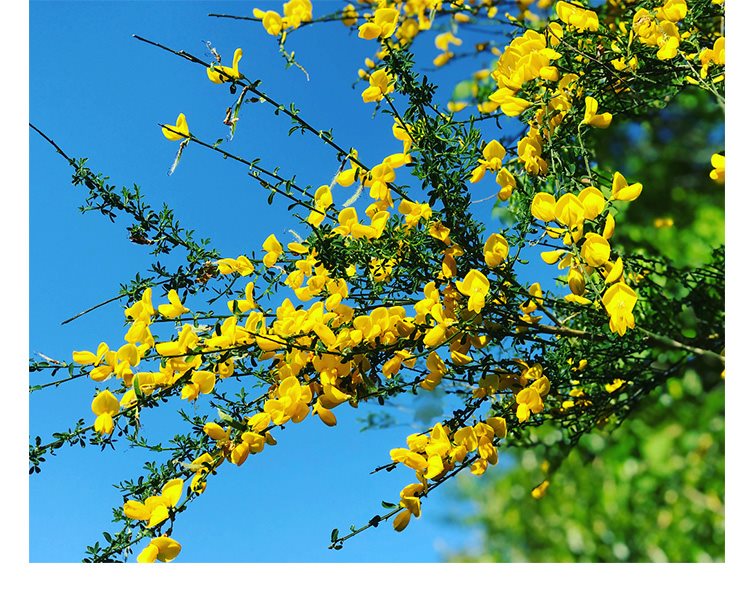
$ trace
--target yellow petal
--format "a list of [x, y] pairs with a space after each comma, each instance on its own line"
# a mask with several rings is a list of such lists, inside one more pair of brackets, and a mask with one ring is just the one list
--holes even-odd
[[137, 520], [144, 521], [150, 518], [151, 511], [141, 502], [131, 500], [127, 500], [123, 506], [123, 512], [126, 517]]
[[154, 545], [150, 544], [138, 555], [137, 560], [138, 563], [151, 563], [155, 562], [159, 553], [158, 548]]
[[181, 552], [181, 545], [175, 540], [165, 536], [161, 536], [152, 539], [151, 544], [158, 548], [158, 559], [163, 562], [170, 562]]
[[97, 416], [94, 425], [94, 430], [101, 434], [111, 434], [114, 428], [114, 424], [112, 416], [110, 413], [104, 413]]
[[152, 511], [150, 515], [149, 520], [147, 527], [152, 527], [157, 525], [163, 522], [169, 518], [169, 513], [168, 509], [166, 505], [157, 505]]
[[393, 528], [398, 532], [403, 531], [408, 525], [412, 515], [408, 509], [405, 509], [395, 516], [393, 523]]
[[78, 364], [85, 365], [94, 364], [98, 362], [98, 357], [93, 353], [89, 351], [74, 351], [72, 355], [73, 361]]
[[97, 394], [93, 399], [91, 409], [97, 416], [105, 413], [113, 414], [119, 411], [120, 406], [118, 401], [114, 395], [108, 390], [104, 390]]
[[171, 508], [176, 506], [182, 494], [184, 481], [178, 478], [177, 479], [173, 479], [167, 482], [162, 489], [161, 494], [166, 500]]

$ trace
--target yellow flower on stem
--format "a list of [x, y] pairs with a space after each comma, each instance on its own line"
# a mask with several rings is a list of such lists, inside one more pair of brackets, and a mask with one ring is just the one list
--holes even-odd
[[221, 274], [231, 274], [235, 272], [239, 273], [240, 276], [248, 276], [254, 272], [254, 266], [246, 256], [240, 254], [236, 259], [228, 258], [224, 258], [217, 261], [218, 269]]
[[280, 14], [274, 11], [265, 11], [255, 8], [253, 11], [253, 16], [257, 19], [261, 19], [261, 23], [262, 25], [269, 35], [276, 36], [280, 34], [284, 28], [282, 18]]
[[180, 113], [177, 118], [175, 125], [166, 125], [162, 128], [162, 132], [165, 137], [166, 138], [171, 141], [178, 141], [184, 139], [188, 139], [190, 136], [189, 130], [186, 118], [184, 114]]
[[506, 151], [502, 144], [498, 141], [492, 139], [484, 148], [482, 153], [483, 159], [479, 160], [479, 166], [473, 170], [470, 180], [472, 184], [480, 181], [485, 176], [487, 169], [496, 173], [501, 170], [502, 165], [502, 161], [506, 155]]
[[221, 84], [235, 79], [239, 79], [241, 75], [238, 69], [238, 64], [242, 57], [243, 53], [241, 48], [237, 48], [234, 53], [232, 68], [221, 65], [213, 65], [207, 68], [207, 74], [210, 81], [217, 84]]
[[158, 306], [158, 312], [163, 316], [169, 319], [174, 319], [189, 311], [189, 309], [185, 307], [179, 299], [177, 292], [175, 290], [171, 289], [168, 293], [169, 304], [163, 304]]
[[351, 4], [347, 4], [344, 8], [341, 13], [341, 19], [342, 23], [346, 26], [350, 26], [356, 24], [358, 18], [358, 14], [356, 8]]
[[666, 19], [671, 22], [675, 23], [685, 18], [687, 14], [687, 7], [686, 0], [667, 0], [657, 13], [657, 17]]
[[158, 560], [162, 562], [170, 562], [178, 556], [181, 550], [181, 545], [175, 540], [166, 536], [161, 536], [152, 539], [149, 544], [137, 557], [137, 562], [142, 563], [152, 563]]
[[371, 40], [379, 37], [388, 38], [395, 32], [398, 22], [399, 14], [398, 10], [391, 8], [378, 8], [375, 12], [373, 20], [360, 26], [358, 36], [364, 39]]
[[194, 371], [191, 376], [191, 381], [184, 386], [180, 397], [191, 401], [198, 399], [199, 394], [209, 394], [214, 388], [216, 380], [216, 375], [210, 371]]
[[598, 188], [594, 187], [587, 187], [578, 194], [578, 197], [584, 209], [584, 219], [593, 220], [601, 214], [605, 206], [604, 196]]
[[92, 365], [97, 366], [101, 361], [109, 350], [109, 348], [106, 343], [101, 342], [97, 348], [97, 352], [93, 353], [89, 351], [73, 351], [72, 356], [74, 362], [83, 365]]
[[94, 397], [91, 407], [96, 416], [94, 427], [95, 431], [101, 434], [111, 434], [114, 428], [113, 415], [119, 411], [120, 405], [116, 397], [108, 390], [103, 390]]
[[485, 263], [491, 268], [498, 266], [504, 262], [508, 255], [509, 251], [509, 246], [507, 241], [500, 233], [493, 233], [487, 240], [483, 248]]
[[283, 248], [274, 234], [272, 234], [267, 237], [262, 246], [262, 249], [267, 252], [263, 259], [264, 264], [268, 269], [275, 264], [280, 256], [283, 252]]
[[169, 518], [169, 510], [174, 509], [177, 505], [182, 495], [184, 481], [181, 479], [172, 479], [165, 484], [161, 491], [160, 495], [148, 497], [145, 502], [141, 502], [133, 500], [127, 500], [123, 506], [123, 512], [126, 517], [141, 521], [147, 521], [147, 527], [149, 528], [160, 524]]
[[329, 185], [323, 185], [317, 189], [314, 195], [314, 207], [307, 219], [308, 223], [315, 227], [319, 227], [325, 218], [326, 216], [326, 210], [333, 205], [333, 200]]
[[381, 101], [385, 95], [393, 91], [395, 87], [392, 79], [388, 74], [385, 69], [378, 69], [369, 76], [369, 86], [362, 94], [362, 98], [365, 103]]
[[471, 269], [463, 280], [456, 283], [457, 290], [469, 298], [467, 306], [469, 310], [479, 313], [483, 308], [485, 304], [485, 299], [489, 291], [489, 281], [483, 274], [475, 269]]
[[602, 236], [592, 233], [587, 233], [586, 239], [581, 248], [581, 254], [588, 266], [597, 267], [604, 265], [609, 260], [611, 249], [608, 241]]
[[428, 464], [426, 459], [421, 455], [408, 449], [402, 448], [398, 448], [390, 450], [390, 456], [393, 462], [402, 463], [413, 470], [421, 472], [427, 469]]
[[623, 336], [628, 328], [634, 328], [634, 317], [632, 312], [638, 299], [636, 292], [622, 282], [617, 282], [606, 290], [602, 298], [605, 307], [610, 317], [610, 327], [611, 331], [621, 336]]
[[585, 114], [582, 123], [598, 128], [608, 128], [612, 120], [612, 113], [607, 112], [598, 115], [598, 102], [594, 97], [587, 96], [585, 99]]
[[579, 32], [588, 31], [596, 32], [599, 27], [598, 17], [595, 12], [564, 1], [559, 1], [556, 5], [556, 12], [559, 19]]
[[552, 222], [555, 218], [555, 207], [556, 201], [553, 195], [546, 192], [537, 192], [532, 200], [531, 209], [531, 213], [533, 217], [545, 223]]
[[613, 176], [611, 195], [613, 200], [634, 201], [639, 197], [643, 188], [642, 184], [637, 182], [630, 185], [620, 172], [615, 172]]
[[532, 497], [537, 500], [541, 499], [545, 494], [549, 485], [549, 480], [545, 480], [534, 488], [531, 492]]

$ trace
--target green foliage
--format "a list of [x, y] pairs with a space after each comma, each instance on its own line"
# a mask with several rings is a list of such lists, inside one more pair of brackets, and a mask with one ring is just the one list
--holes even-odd
[[[706, 176], [711, 170], [710, 155], [723, 150], [724, 113], [707, 92], [697, 89], [688, 89], [677, 95], [667, 108], [646, 119], [613, 124], [610, 130], [597, 138], [596, 153], [597, 161], [606, 170], [621, 168], [640, 182], [648, 183], [636, 204], [623, 204], [618, 223], [618, 242], [627, 248], [666, 256], [679, 266], [696, 266], [709, 261], [713, 249], [724, 242], [724, 189]], [[673, 227], [655, 227], [656, 220], [673, 219]]]
[[[724, 561], [724, 387], [715, 365], [694, 362], [682, 377], [671, 377], [661, 392], [649, 395], [615, 431], [609, 426], [584, 436], [557, 469], [543, 498], [535, 501], [530, 492], [545, 479], [551, 453], [545, 447], [511, 452], [503, 468], [479, 482], [466, 477], [459, 482], [458, 497], [472, 502], [477, 509], [466, 525], [480, 530], [482, 544], [451, 556], [454, 561], [635, 562], [691, 562]], [[658, 296], [652, 297], [658, 331], [686, 341], [701, 336], [706, 345], [715, 338], [716, 315], [724, 310], [724, 286], [704, 272], [724, 240], [724, 190], [708, 178], [711, 153], [723, 148], [723, 112], [708, 94], [699, 90], [680, 93], [666, 109], [641, 121], [618, 122], [595, 140], [598, 168], [611, 171], [620, 167], [640, 182], [648, 183], [638, 201], [621, 205], [616, 238], [628, 258], [636, 254], [658, 255], [670, 259], [673, 267], [697, 267], [690, 294], [673, 275], [658, 282], [669, 292], [660, 305]], [[658, 218], [673, 218], [675, 226], [658, 228], [654, 223]], [[723, 271], [723, 255], [715, 265]], [[667, 299], [676, 294], [682, 302]], [[676, 315], [669, 308], [681, 308]]]
[[481, 529], [481, 546], [454, 555], [450, 561], [609, 562], [691, 562], [724, 561], [724, 390], [714, 374], [702, 381], [703, 371], [689, 370], [683, 379], [670, 378], [664, 393], [644, 399], [642, 409], [614, 432], [599, 430], [583, 437], [553, 478], [544, 498], [535, 501], [529, 492], [544, 479], [542, 450], [531, 449], [515, 455], [513, 467], [479, 481], [468, 475], [459, 481], [462, 495], [472, 501], [477, 510], [465, 524]]

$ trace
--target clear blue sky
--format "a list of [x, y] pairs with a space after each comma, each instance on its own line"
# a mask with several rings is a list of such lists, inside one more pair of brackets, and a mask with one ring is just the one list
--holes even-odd
[[[227, 87], [210, 84], [202, 68], [132, 39], [136, 33], [209, 60], [203, 41], [210, 40], [229, 63], [236, 46], [245, 49], [240, 71], [264, 82], [263, 89], [281, 102], [295, 101], [306, 119], [322, 128], [331, 128], [342, 147], [356, 146], [369, 164], [400, 150], [385, 116], [373, 119], [373, 105], [361, 103], [362, 83], [351, 89], [364, 58], [375, 50], [375, 43], [362, 41], [337, 23], [307, 28], [292, 36], [288, 44], [311, 75], [310, 82], [299, 69], [285, 69], [275, 42], [255, 23], [208, 18], [208, 12], [250, 14], [253, 3], [189, 2], [34, 2], [30, 3], [30, 120], [74, 157], [88, 156], [90, 168], [108, 175], [116, 186], [138, 183], [152, 205], [170, 204], [183, 224], [210, 238], [227, 257], [255, 250], [270, 232], [289, 242], [286, 229], [296, 227], [283, 202], [268, 206], [265, 192], [245, 175], [241, 167], [195, 145], [189, 147], [175, 174], [166, 175], [178, 146], [163, 139], [157, 123], [173, 123], [179, 111], [186, 113], [192, 133], [210, 142], [227, 134], [221, 122], [231, 100]], [[397, 500], [399, 490], [414, 477], [406, 470], [369, 476], [370, 469], [389, 461], [389, 448], [402, 446], [406, 435], [424, 427], [414, 422], [413, 410], [423, 403], [403, 397], [397, 417], [406, 424], [398, 428], [360, 433], [354, 408], [339, 413], [339, 426], [330, 430], [314, 419], [284, 432], [278, 446], [248, 460], [240, 469], [226, 463], [202, 495], [178, 521], [174, 535], [184, 546], [179, 561], [241, 561], [428, 562], [441, 560], [441, 551], [470, 543], [475, 537], [445, 518], [448, 513], [462, 513], [444, 488], [425, 501], [424, 515], [400, 535], [387, 526], [365, 532], [337, 553], [326, 549], [331, 528], [363, 523], [380, 511], [380, 500]], [[123, 222], [112, 224], [100, 216], [77, 212], [85, 191], [71, 187], [69, 166], [39, 136], [30, 134], [30, 351], [66, 361], [74, 349], [94, 349], [99, 341], [120, 342], [124, 332], [121, 307], [110, 305], [63, 327], [60, 321], [108, 297], [152, 260], [144, 249], [127, 241]], [[103, 530], [111, 530], [111, 509], [123, 501], [112, 484], [137, 475], [144, 456], [121, 445], [116, 452], [66, 447], [30, 480], [30, 560], [35, 561], [78, 561]], [[335, 155], [311, 135], [287, 137], [289, 122], [259, 104], [244, 108], [235, 138], [226, 148], [245, 158], [263, 157], [263, 166], [278, 167], [314, 188], [330, 181], [337, 167]], [[30, 433], [47, 441], [53, 431], [72, 426], [78, 417], [91, 418], [90, 403], [95, 383], [79, 380], [55, 389], [34, 393], [30, 401]], [[181, 401], [173, 400], [168, 408], [143, 413], [145, 435], [167, 431]], [[439, 75], [443, 102], [464, 65]], [[437, 54], [430, 37], [421, 47], [423, 66]], [[492, 200], [475, 205], [479, 215], [490, 223]], [[340, 5], [317, 1], [316, 15]], [[477, 189], [477, 199], [492, 193], [491, 186]]]

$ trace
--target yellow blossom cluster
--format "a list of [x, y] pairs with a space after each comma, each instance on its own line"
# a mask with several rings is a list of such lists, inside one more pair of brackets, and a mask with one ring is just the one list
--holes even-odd
[[657, 57], [662, 60], [669, 60], [676, 57], [680, 46], [681, 36], [678, 23], [684, 19], [688, 9], [686, 0], [668, 0], [665, 4], [653, 11], [645, 9], [640, 9], [635, 13], [632, 23], [633, 30], [640, 42], [650, 46], [658, 47]]
[[312, 21], [313, 17], [313, 8], [311, 0], [290, 0], [283, 4], [283, 15], [273, 10], [264, 11], [257, 8], [253, 9], [253, 16], [257, 19], [261, 20], [262, 25], [269, 35], [276, 36], [286, 32], [297, 28], [302, 24]]
[[471, 464], [471, 472], [477, 475], [483, 474], [489, 465], [496, 464], [498, 460], [497, 442], [505, 437], [507, 433], [506, 420], [500, 417], [490, 417], [484, 421], [458, 428], [451, 432], [441, 423], [436, 423], [429, 433], [413, 434], [406, 439], [407, 448], [395, 448], [390, 451], [390, 456], [393, 462], [402, 464], [415, 471], [417, 483], [409, 484], [401, 491], [400, 506], [403, 510], [395, 516], [393, 525], [395, 530], [400, 531], [407, 527], [412, 516], [419, 517], [421, 513], [421, 504], [420, 497], [427, 493], [430, 487], [429, 481], [439, 482], [446, 474], [467, 460], [473, 460]]
[[[569, 301], [584, 305], [591, 304], [592, 300], [586, 297], [587, 282], [594, 275], [600, 276], [604, 284], [610, 286], [603, 295], [602, 303], [610, 317], [610, 329], [622, 336], [627, 328], [634, 328], [634, 318], [632, 313], [637, 297], [634, 291], [624, 283], [623, 259], [611, 260], [611, 247], [609, 241], [614, 233], [615, 221], [611, 212], [607, 212], [602, 224], [600, 218], [613, 201], [633, 201], [640, 196], [643, 186], [639, 183], [630, 184], [618, 171], [613, 177], [609, 200], [597, 187], [587, 187], [576, 194], [566, 193], [557, 199], [550, 193], [540, 192], [534, 196], [531, 206], [531, 216], [548, 225], [554, 222], [557, 226], [546, 226], [546, 233], [553, 238], [562, 240], [563, 248], [540, 253], [542, 258], [548, 264], [558, 263], [558, 269], [568, 269], [567, 282], [571, 293], [566, 297]], [[601, 222], [601, 231], [589, 230], [586, 225], [592, 226]]]

